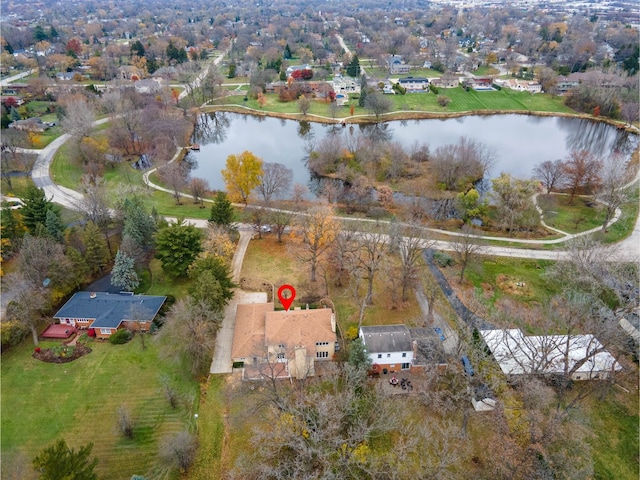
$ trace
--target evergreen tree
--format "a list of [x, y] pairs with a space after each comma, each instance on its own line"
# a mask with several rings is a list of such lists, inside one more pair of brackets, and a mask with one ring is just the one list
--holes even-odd
[[156, 257], [161, 260], [163, 270], [169, 275], [175, 277], [185, 276], [190, 265], [195, 261], [202, 249], [202, 232], [192, 225], [185, 225], [180, 218], [178, 222], [170, 224], [160, 229], [155, 236], [156, 246]]
[[60, 214], [52, 209], [48, 209], [46, 213], [45, 226], [48, 236], [53, 239], [57, 242], [62, 242], [64, 234], [65, 227], [62, 221]]
[[120, 250], [117, 251], [114, 264], [111, 274], [111, 283], [112, 285], [120, 288], [125, 291], [134, 291], [139, 285], [140, 281], [135, 269], [135, 263], [134, 259], [128, 256]]
[[214, 198], [211, 210], [209, 221], [219, 226], [227, 228], [231, 226], [234, 218], [234, 212], [233, 207], [225, 192], [219, 191]]
[[33, 467], [39, 474], [39, 480], [97, 480], [98, 476], [94, 473], [94, 469], [98, 462], [95, 458], [91, 461], [88, 460], [93, 447], [92, 443], [79, 448], [78, 451], [68, 447], [64, 439], [60, 439], [54, 444], [42, 450], [33, 460]]
[[285, 59], [291, 59], [292, 57], [292, 53], [289, 44], [287, 43], [285, 47], [283, 55]]
[[357, 55], [358, 54], [354, 55], [350, 63], [348, 64], [347, 69], [347, 74], [352, 77], [359, 77], [361, 72], [359, 60]]
[[21, 116], [17, 109], [16, 110], [15, 106], [12, 106], [10, 110], [9, 117], [11, 121], [17, 121], [21, 120]]
[[179, 48], [174, 45], [172, 41], [169, 41], [166, 51], [167, 56], [170, 61], [174, 61], [177, 63], [183, 63], [188, 60], [187, 54], [185, 48]]
[[46, 226], [47, 213], [50, 209], [58, 213], [58, 208], [50, 201], [46, 199], [44, 191], [32, 185], [27, 190], [23, 197], [24, 204], [21, 210], [21, 214], [23, 218], [23, 222], [28, 231], [35, 235], [37, 232], [37, 225]]
[[220, 257], [208, 256], [196, 260], [189, 269], [188, 274], [190, 278], [195, 280], [192, 288], [189, 293], [196, 299], [204, 301], [213, 311], [222, 311], [234, 294], [233, 289], [237, 286], [233, 281], [230, 269]]
[[131, 45], [130, 50], [132, 54], [132, 55], [136, 55], [139, 57], [144, 57], [145, 55], [145, 49], [140, 40], [137, 40]]
[[123, 235], [128, 235], [142, 248], [146, 248], [151, 245], [156, 228], [155, 223], [151, 215], [146, 212], [142, 203], [139, 197], [135, 197], [125, 200], [122, 207], [124, 220]]
[[47, 34], [41, 25], [37, 25], [34, 30], [33, 34], [34, 42], [37, 42], [36, 43], [41, 41], [46, 40], [49, 38]]
[[71, 261], [73, 270], [73, 274], [70, 279], [73, 280], [77, 289], [87, 280], [89, 269], [83, 256], [81, 252], [76, 248], [71, 246], [67, 246], [65, 252], [66, 257]]
[[109, 255], [109, 251], [105, 240], [98, 227], [92, 222], [88, 222], [83, 233], [83, 239], [86, 249], [84, 257], [88, 267], [91, 273], [101, 273], [104, 266], [108, 263]]
[[59, 36], [59, 34], [57, 30], [54, 26], [50, 26], [49, 34], [49, 38], [54, 39], [58, 38]]

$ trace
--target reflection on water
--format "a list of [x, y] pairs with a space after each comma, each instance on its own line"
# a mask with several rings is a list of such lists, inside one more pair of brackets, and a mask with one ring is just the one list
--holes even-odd
[[200, 114], [194, 129], [193, 138], [193, 143], [204, 145], [212, 143], [219, 144], [226, 140], [228, 130], [231, 125], [231, 119], [229, 114], [225, 112], [214, 112], [212, 113]]
[[310, 148], [319, 145], [327, 135], [341, 135], [344, 146], [350, 151], [356, 147], [360, 135], [379, 145], [385, 142], [397, 142], [408, 151], [415, 145], [428, 145], [430, 152], [443, 145], [456, 143], [463, 136], [478, 140], [497, 152], [496, 163], [489, 174], [495, 177], [503, 171], [520, 178], [531, 178], [533, 167], [543, 161], [567, 158], [572, 150], [587, 150], [596, 155], [603, 157], [615, 152], [628, 156], [638, 146], [638, 137], [606, 124], [582, 119], [559, 117], [541, 117], [526, 115], [511, 115], [474, 116], [443, 119], [400, 121], [363, 125], [320, 124], [264, 117], [217, 112], [201, 115], [194, 133], [193, 142], [200, 144], [202, 150], [188, 154], [193, 158], [192, 174], [207, 180], [213, 189], [224, 189], [221, 173], [227, 156], [249, 150], [266, 162], [279, 162], [294, 171], [294, 183], [306, 184], [311, 192], [319, 192], [317, 182], [312, 178], [306, 165]]

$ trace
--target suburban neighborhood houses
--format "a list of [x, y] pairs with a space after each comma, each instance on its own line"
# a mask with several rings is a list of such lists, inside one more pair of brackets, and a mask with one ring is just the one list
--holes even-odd
[[639, 97], [640, 11], [634, 2], [402, 0], [185, 2], [2, 0], [0, 7], [0, 335], [2, 342], [0, 405], [0, 477], [15, 480], [383, 479], [489, 480], [582, 479], [636, 480], [640, 475], [640, 376], [640, 138]]

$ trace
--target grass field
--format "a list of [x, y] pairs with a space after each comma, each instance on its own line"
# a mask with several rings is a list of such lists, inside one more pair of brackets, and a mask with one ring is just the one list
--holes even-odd
[[[29, 461], [43, 448], [62, 436], [72, 448], [94, 442], [93, 455], [100, 460], [96, 471], [103, 478], [128, 480], [133, 474], [147, 475], [159, 471], [156, 462], [159, 441], [163, 435], [182, 430], [192, 416], [194, 403], [197, 397], [197, 385], [175, 371], [174, 367], [161, 358], [159, 346], [148, 338], [144, 350], [138, 338], [134, 338], [129, 344], [116, 346], [106, 343], [91, 342], [91, 354], [66, 364], [49, 364], [32, 358], [33, 345], [28, 341], [2, 355], [2, 433], [2, 463], [10, 462], [20, 451]], [[127, 440], [117, 431], [116, 412], [121, 405], [127, 406], [131, 411], [135, 424], [133, 440]], [[170, 384], [182, 394], [183, 401], [176, 410], [171, 409], [161, 390], [161, 376], [169, 378]]]
[[639, 478], [640, 468], [638, 456], [639, 446], [638, 430], [640, 423], [637, 406], [637, 392], [629, 394], [620, 393], [616, 396], [626, 395], [627, 402], [636, 407], [630, 407], [611, 394], [603, 402], [591, 397], [587, 406], [590, 412], [590, 420], [595, 434], [591, 442], [595, 474], [594, 478], [598, 480], [635, 480]]
[[[553, 295], [559, 293], [544, 277], [545, 269], [554, 262], [549, 261], [518, 259], [508, 259], [496, 257], [492, 258], [488, 257], [480, 260], [473, 265], [465, 273], [465, 277], [476, 289], [491, 291], [490, 304], [494, 304], [496, 300], [504, 296], [511, 296], [520, 302], [537, 304], [545, 301]], [[511, 288], [517, 282], [524, 282], [526, 286], [519, 288]]]
[[[497, 111], [498, 110], [528, 112], [574, 113], [571, 109], [565, 106], [562, 98], [544, 94], [531, 94], [527, 92], [517, 92], [506, 89], [496, 91], [478, 92], [471, 89], [468, 93], [462, 87], [450, 89], [440, 89], [439, 95], [448, 97], [451, 101], [447, 107], [440, 106], [437, 102], [437, 96], [431, 93], [409, 93], [405, 95], [392, 95], [388, 96], [393, 102], [392, 111], [408, 111], [442, 113]], [[297, 102], [283, 102], [275, 95], [271, 94], [265, 95], [266, 103], [261, 107], [255, 99], [249, 98], [245, 103], [243, 94], [223, 98], [218, 103], [242, 105], [258, 111], [292, 114], [299, 115]], [[370, 115], [366, 109], [358, 106], [357, 98], [353, 97], [348, 104], [337, 111], [336, 118], [350, 117], [350, 106], [354, 105], [354, 115]], [[308, 114], [332, 118], [333, 114], [329, 111], [329, 104], [322, 102], [313, 102]]]
[[538, 205], [542, 208], [545, 222], [550, 226], [568, 233], [575, 233], [602, 226], [604, 219], [604, 211], [597, 206], [591, 197], [576, 197], [572, 202], [569, 195], [542, 195], [538, 197]]

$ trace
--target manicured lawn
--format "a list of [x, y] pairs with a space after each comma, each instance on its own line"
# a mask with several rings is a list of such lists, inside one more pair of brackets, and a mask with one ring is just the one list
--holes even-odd
[[[472, 90], [468, 92], [460, 87], [450, 89], [441, 88], [438, 95], [446, 96], [452, 100], [447, 107], [441, 107], [437, 102], [437, 96], [432, 93], [409, 93], [405, 95], [390, 95], [386, 97], [394, 101], [392, 111], [420, 111], [440, 113], [455, 112], [476, 112], [502, 110], [528, 112], [528, 111], [572, 113], [571, 109], [565, 106], [562, 98], [544, 94], [531, 94], [527, 92], [517, 92], [506, 89], [498, 91], [487, 91], [479, 92]], [[296, 102], [282, 102], [275, 94], [267, 94], [265, 105], [261, 107], [256, 100], [249, 98], [245, 103], [244, 96], [232, 96], [223, 98], [218, 103], [243, 105], [258, 111], [293, 114], [299, 114]], [[350, 116], [350, 106], [355, 105], [354, 115], [366, 115], [370, 113], [365, 109], [357, 106], [357, 96], [353, 96], [348, 105], [338, 110], [336, 118], [342, 118]], [[308, 114], [331, 117], [328, 104], [321, 102], [313, 102]]]
[[[22, 452], [29, 461], [45, 446], [62, 437], [73, 448], [94, 442], [93, 454], [100, 462], [96, 470], [102, 478], [127, 479], [134, 474], [149, 474], [155, 467], [159, 441], [165, 434], [183, 430], [186, 419], [192, 416], [193, 401], [197, 396], [197, 386], [186, 377], [178, 374], [173, 367], [159, 355], [160, 348], [149, 337], [143, 350], [139, 338], [134, 338], [129, 344], [116, 346], [106, 343], [91, 342], [91, 354], [66, 364], [48, 364], [32, 358], [33, 345], [28, 340], [2, 355], [2, 432], [2, 463], [11, 461], [12, 455]], [[127, 440], [117, 431], [116, 412], [121, 405], [126, 405], [131, 411], [135, 424], [133, 440]], [[161, 386], [161, 376], [169, 377], [170, 383], [183, 395], [179, 407], [173, 410], [163, 396]]]

